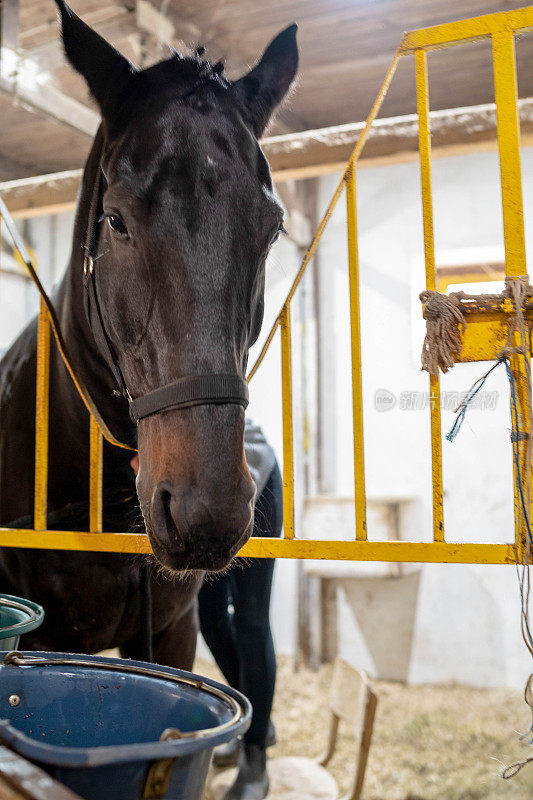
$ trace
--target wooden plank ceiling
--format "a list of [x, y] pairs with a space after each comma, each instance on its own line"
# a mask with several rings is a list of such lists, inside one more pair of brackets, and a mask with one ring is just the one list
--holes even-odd
[[[272, 0], [266, 3], [255, 0], [195, 0], [194, 4], [180, 0], [165, 0], [156, 7], [163, 10], [177, 33], [173, 42], [178, 49], [204, 44], [211, 60], [225, 59], [228, 76], [239, 76], [254, 62], [266, 44], [281, 29], [294, 20], [298, 23], [302, 65], [298, 84], [270, 133], [306, 130], [362, 120], [367, 114], [403, 31], [446, 21], [525, 6], [525, 2], [473, 0], [453, 4], [446, 0]], [[79, 167], [89, 148], [89, 137], [43, 115], [28, 111], [16, 97], [6, 94], [0, 97], [0, 181]], [[489, 43], [485, 41], [429, 54], [432, 110], [489, 103], [494, 99]], [[67, 66], [59, 43], [54, 0], [20, 0], [20, 51], [43, 79], [84, 104], [91, 104], [83, 81]], [[72, 0], [73, 9], [136, 63], [151, 63], [169, 50], [137, 25], [135, 0]], [[415, 112], [413, 61], [403, 60], [382, 109], [381, 116], [403, 115]], [[533, 96], [533, 34], [526, 34], [517, 43], [520, 96]]]

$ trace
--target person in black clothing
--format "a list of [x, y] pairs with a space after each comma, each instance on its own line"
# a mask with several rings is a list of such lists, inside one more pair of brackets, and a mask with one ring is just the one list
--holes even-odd
[[[241, 743], [233, 742], [215, 751], [215, 764], [222, 766], [238, 762], [239, 768], [237, 778], [226, 794], [223, 800], [262, 800], [268, 792], [269, 785], [266, 767], [266, 748], [275, 742], [275, 733], [270, 718], [276, 678], [276, 660], [269, 618], [270, 598], [275, 559], [236, 559], [230, 570], [223, 575], [207, 577], [200, 591], [199, 598], [200, 629], [206, 642], [229, 685], [241, 691], [250, 699], [253, 709], [252, 722]], [[251, 473], [258, 486], [253, 535], [279, 537], [283, 523], [282, 504], [282, 478], [274, 455], [259, 429], [247, 426], [245, 441], [247, 458]]]

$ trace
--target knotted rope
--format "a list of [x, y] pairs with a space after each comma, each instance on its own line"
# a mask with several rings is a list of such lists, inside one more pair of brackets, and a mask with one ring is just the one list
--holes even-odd
[[[525, 366], [528, 382], [528, 388], [531, 389], [531, 374], [529, 360], [526, 356], [530, 353], [530, 332], [524, 316], [524, 304], [527, 299], [533, 297], [533, 287], [529, 282], [529, 277], [527, 275], [516, 277], [505, 277], [506, 288], [500, 296], [501, 300], [510, 299], [513, 305], [514, 313], [509, 319], [508, 326], [508, 334], [506, 344], [500, 353], [499, 358], [504, 359], [517, 354], [525, 356]], [[520, 345], [516, 345], [515, 334], [519, 335]]]
[[424, 304], [423, 316], [426, 320], [426, 334], [423, 345], [421, 357], [422, 361], [422, 369], [434, 375], [438, 375], [440, 368], [444, 374], [454, 366], [456, 356], [460, 356], [462, 349], [462, 336], [467, 328], [461, 306], [460, 293], [442, 294], [438, 292], [426, 290], [420, 294], [420, 299]]
[[[424, 306], [423, 315], [426, 320], [426, 333], [422, 349], [421, 360], [422, 369], [433, 375], [438, 375], [440, 370], [444, 373], [451, 369], [462, 351], [462, 340], [467, 324], [465, 319], [463, 301], [502, 303], [507, 299], [511, 300], [515, 312], [509, 319], [509, 328], [506, 344], [498, 357], [502, 360], [516, 354], [526, 354], [529, 343], [529, 333], [524, 314], [523, 304], [529, 298], [533, 298], [533, 287], [529, 282], [529, 276], [516, 277], [507, 277], [505, 281], [506, 287], [501, 294], [467, 294], [461, 291], [446, 295], [435, 291], [425, 290], [420, 295], [420, 299]], [[520, 335], [520, 346], [515, 345], [515, 333]]]

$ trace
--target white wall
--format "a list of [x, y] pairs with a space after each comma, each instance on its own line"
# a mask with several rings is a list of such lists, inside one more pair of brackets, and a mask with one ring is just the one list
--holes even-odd
[[[29, 276], [21, 264], [15, 261], [9, 235], [2, 223], [1, 236], [2, 249], [0, 256], [0, 350], [5, 350], [33, 316], [37, 313], [39, 306], [39, 298]], [[45, 288], [50, 291], [63, 274], [70, 255], [74, 213], [64, 213], [58, 215], [35, 218], [24, 221], [17, 220], [16, 224], [30, 252]]]
[[[432, 538], [429, 410], [403, 410], [399, 403], [402, 393], [420, 393], [421, 405], [429, 388], [427, 375], [420, 372], [420, 353], [424, 330], [418, 295], [425, 286], [418, 163], [359, 170], [357, 181], [362, 333], [366, 490], [371, 499], [394, 497], [410, 499], [409, 510], [402, 520], [402, 536], [413, 541]], [[409, 679], [415, 682], [453, 680], [485, 685], [519, 685], [532, 665], [520, 638], [517, 576], [513, 567], [437, 565], [422, 567], [410, 654]], [[450, 541], [513, 541], [513, 499], [507, 380], [503, 368], [492, 375], [484, 390], [498, 393], [495, 409], [471, 410], [455, 443], [443, 442], [446, 539]], [[461, 263], [476, 263], [487, 257], [504, 257], [497, 153], [487, 153], [433, 161], [433, 184], [437, 264], [449, 264], [454, 257]], [[353, 494], [348, 289], [345, 226], [345, 206], [341, 200], [326, 231], [320, 255], [325, 308], [332, 310], [328, 325], [336, 401], [334, 413], [329, 420], [326, 462], [335, 464], [330, 490], [339, 494]], [[346, 641], [352, 641], [343, 654], [375, 673], [376, 666], [361, 644], [361, 611], [341, 604], [341, 619]], [[466, 391], [488, 364], [457, 365], [442, 381], [442, 392]], [[533, 217], [526, 212], [533, 207], [533, 149], [523, 152], [527, 244], [530, 257], [533, 245]], [[375, 393], [385, 388], [398, 400], [392, 409], [384, 412], [375, 408]], [[321, 179], [320, 206], [324, 208], [339, 179], [337, 175]], [[448, 431], [454, 418], [451, 410], [443, 410], [443, 434]], [[387, 628], [387, 612], [382, 609], [383, 636]]]

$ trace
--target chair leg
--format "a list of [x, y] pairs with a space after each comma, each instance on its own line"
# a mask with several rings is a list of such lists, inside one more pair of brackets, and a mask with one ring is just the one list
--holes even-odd
[[330, 719], [330, 724], [328, 740], [325, 752], [315, 760], [321, 767], [326, 767], [334, 753], [337, 739], [339, 724], [339, 717], [335, 714], [331, 712]]
[[341, 800], [360, 800], [362, 792], [369, 753], [376, 711], [377, 705], [377, 696], [368, 685], [367, 689], [361, 736], [357, 761], [355, 778], [352, 790]]

